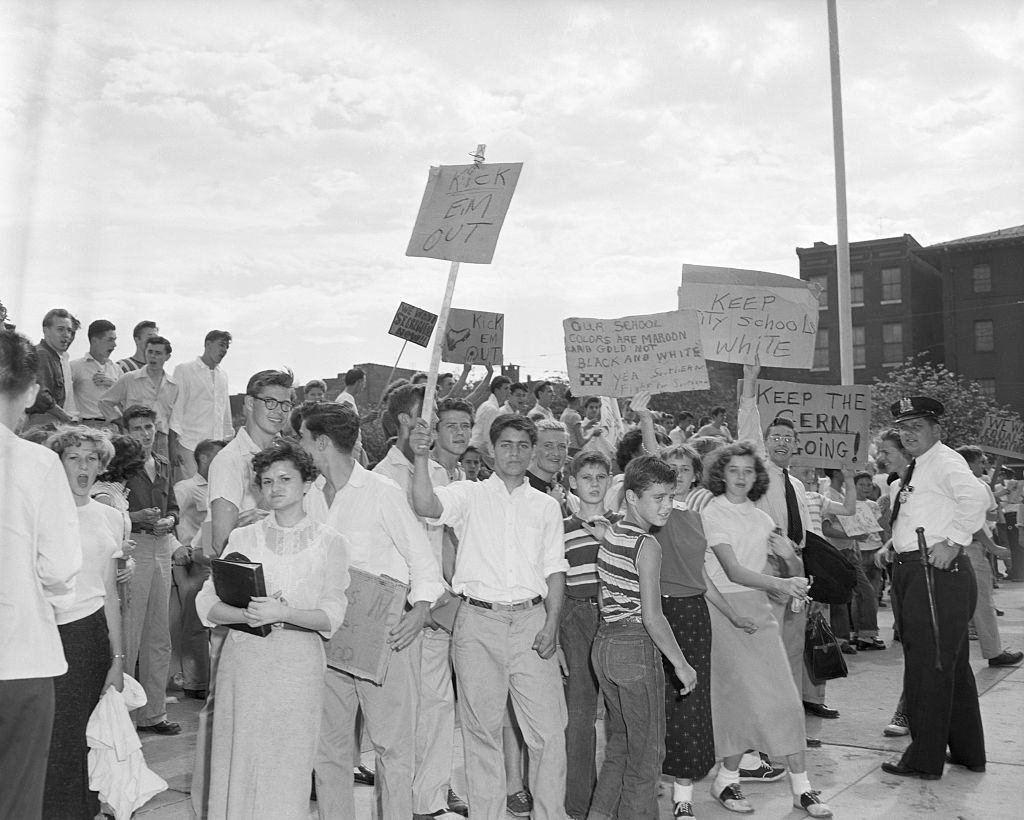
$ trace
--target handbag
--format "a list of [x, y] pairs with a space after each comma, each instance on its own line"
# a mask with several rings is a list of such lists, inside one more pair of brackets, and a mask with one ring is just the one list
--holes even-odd
[[804, 570], [806, 575], [814, 578], [808, 593], [811, 599], [822, 603], [842, 605], [850, 602], [857, 580], [856, 568], [846, 556], [828, 541], [815, 533], [807, 531], [803, 553]]
[[816, 684], [848, 676], [848, 668], [836, 638], [823, 614], [816, 611], [808, 615], [805, 636], [805, 659], [809, 677]]

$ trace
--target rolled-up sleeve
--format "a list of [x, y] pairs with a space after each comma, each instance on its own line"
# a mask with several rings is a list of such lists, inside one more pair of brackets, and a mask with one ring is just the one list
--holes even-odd
[[324, 585], [317, 605], [327, 616], [330, 626], [329, 630], [321, 630], [320, 634], [328, 641], [343, 623], [348, 601], [345, 593], [350, 583], [349, 564], [348, 555], [349, 551], [346, 539], [339, 533], [328, 528], [324, 536], [324, 543], [326, 551], [324, 571]]
[[441, 487], [435, 487], [434, 492], [443, 508], [440, 516], [436, 518], [424, 518], [427, 523], [433, 525], [447, 525], [458, 533], [465, 521], [466, 510], [468, 509], [468, 495], [469, 485], [474, 482], [461, 481]]
[[396, 548], [405, 560], [409, 568], [410, 588], [408, 599], [411, 604], [421, 601], [435, 602], [444, 590], [440, 567], [436, 559], [425, 530], [413, 513], [402, 490], [393, 482], [385, 489], [387, 514], [384, 518], [385, 527]]

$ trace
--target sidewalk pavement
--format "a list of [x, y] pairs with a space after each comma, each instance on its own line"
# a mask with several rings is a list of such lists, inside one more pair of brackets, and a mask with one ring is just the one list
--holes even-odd
[[[842, 712], [838, 721], [807, 717], [807, 735], [821, 738], [823, 747], [807, 751], [810, 780], [840, 819], [862, 820], [934, 817], [938, 820], [995, 820], [1024, 816], [1024, 667], [991, 668], [982, 660], [977, 642], [971, 642], [972, 667], [975, 671], [985, 729], [988, 759], [987, 772], [979, 775], [950, 765], [941, 781], [910, 780], [882, 773], [880, 763], [897, 756], [907, 744], [907, 738], [885, 738], [881, 732], [890, 720], [902, 686], [902, 654], [899, 643], [891, 643], [892, 609], [879, 609], [879, 624], [889, 649], [847, 656], [850, 677], [828, 684], [827, 703]], [[188, 820], [193, 817], [188, 800], [199, 702], [188, 700], [168, 705], [169, 719], [182, 723], [183, 734], [173, 737], [143, 736], [146, 762], [169, 783], [169, 790], [153, 799], [135, 815], [143, 820]], [[995, 603], [1007, 613], [998, 620], [1004, 647], [1024, 650], [1024, 583], [1001, 582], [1002, 588], [994, 591]], [[775, 783], [742, 785], [759, 818], [799, 818], [807, 815], [793, 808], [787, 778]], [[695, 785], [694, 806], [698, 819], [735, 817], [709, 797], [710, 777]], [[357, 820], [371, 820], [373, 788], [355, 786]], [[453, 786], [459, 794], [465, 795], [460, 738], [457, 733], [457, 763]], [[662, 796], [660, 820], [672, 818], [671, 785], [666, 781]], [[373, 752], [366, 752], [363, 763], [373, 768]], [[316, 818], [315, 804], [310, 804], [310, 818]]]

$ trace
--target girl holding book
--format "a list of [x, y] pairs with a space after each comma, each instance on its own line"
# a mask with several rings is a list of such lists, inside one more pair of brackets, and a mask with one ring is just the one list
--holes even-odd
[[251, 562], [261, 564], [268, 596], [253, 597], [245, 609], [231, 606], [218, 599], [212, 576], [195, 599], [197, 612], [205, 625], [273, 626], [265, 637], [235, 628], [228, 632], [217, 671], [217, 719], [213, 728], [209, 818], [270, 817], [285, 819], [308, 817], [310, 778], [318, 740], [324, 686], [325, 660], [324, 642], [340, 627], [344, 617], [348, 580], [348, 546], [340, 533], [305, 516], [302, 501], [316, 474], [311, 458], [296, 445], [285, 440], [262, 451], [253, 458], [253, 475], [271, 515], [251, 525], [232, 531], [224, 554], [240, 553]]

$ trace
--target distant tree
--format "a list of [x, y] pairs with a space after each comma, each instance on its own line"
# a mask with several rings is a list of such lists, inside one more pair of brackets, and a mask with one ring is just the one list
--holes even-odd
[[947, 369], [944, 365], [932, 363], [919, 354], [893, 369], [886, 380], [876, 378], [872, 390], [872, 430], [877, 431], [893, 426], [893, 418], [890, 411], [891, 404], [904, 397], [927, 396], [942, 402], [946, 410], [941, 420], [943, 442], [951, 447], [977, 443], [977, 438], [985, 416], [993, 413], [1018, 420], [1018, 415], [1008, 407], [999, 405], [995, 400], [984, 392], [978, 383]]

